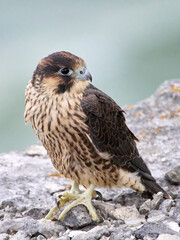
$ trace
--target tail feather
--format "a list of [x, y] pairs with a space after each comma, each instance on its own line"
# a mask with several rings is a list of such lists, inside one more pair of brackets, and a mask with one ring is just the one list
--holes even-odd
[[151, 196], [154, 194], [160, 192], [162, 192], [164, 196], [164, 198], [168, 199], [172, 199], [172, 197], [167, 193], [157, 184], [148, 167], [140, 155], [136, 156], [138, 157], [135, 157], [129, 161], [127, 161], [125, 165], [121, 167], [125, 170], [127, 170], [130, 172], [137, 172], [139, 177], [141, 177], [141, 181], [142, 183], [145, 187], [146, 188], [145, 193], [149, 193], [147, 194]]
[[168, 199], [172, 199], [172, 197], [162, 188], [155, 182], [157, 181], [150, 181], [146, 179], [142, 178], [142, 180], [141, 180], [144, 185], [145, 185], [147, 192], [148, 192], [153, 195], [154, 194], [159, 193], [157, 192], [162, 192], [164, 197], [164, 198]]

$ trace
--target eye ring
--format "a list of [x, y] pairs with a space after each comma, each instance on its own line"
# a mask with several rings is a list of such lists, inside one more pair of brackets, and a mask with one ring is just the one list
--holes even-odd
[[66, 68], [62, 68], [58, 71], [60, 75], [65, 76], [69, 76], [74, 72], [70, 69]]

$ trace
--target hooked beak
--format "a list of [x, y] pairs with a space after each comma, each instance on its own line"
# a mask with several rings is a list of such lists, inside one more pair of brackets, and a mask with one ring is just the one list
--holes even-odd
[[83, 70], [85, 71], [80, 70], [76, 76], [75, 78], [78, 79], [92, 82], [92, 77], [90, 73], [89, 73], [87, 69]]

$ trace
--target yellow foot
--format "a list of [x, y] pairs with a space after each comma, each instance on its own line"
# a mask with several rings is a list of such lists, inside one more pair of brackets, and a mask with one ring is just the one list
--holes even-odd
[[58, 208], [61, 207], [62, 207], [68, 202], [73, 200], [75, 200], [71, 203], [63, 210], [58, 219], [61, 220], [66, 214], [69, 210], [78, 205], [82, 205], [86, 206], [89, 212], [89, 213], [94, 221], [98, 221], [99, 219], [92, 205], [92, 201], [91, 203], [92, 198], [96, 196], [96, 191], [94, 191], [94, 185], [91, 184], [89, 188], [84, 191], [85, 192], [80, 191], [78, 185], [74, 182], [72, 186], [71, 193], [63, 193], [62, 195], [58, 196], [57, 197], [57, 206], [53, 207], [46, 216], [45, 219], [50, 219], [58, 212]]

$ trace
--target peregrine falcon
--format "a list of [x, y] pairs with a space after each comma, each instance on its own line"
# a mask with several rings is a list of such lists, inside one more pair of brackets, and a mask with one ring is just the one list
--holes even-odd
[[[166, 199], [170, 197], [156, 182], [146, 164], [140, 155], [136, 146], [137, 139], [126, 124], [123, 110], [116, 104], [114, 100], [91, 84], [92, 78], [86, 67], [84, 60], [68, 52], [62, 51], [56, 52], [42, 59], [37, 66], [26, 88], [25, 95], [25, 123], [31, 122], [33, 129], [45, 148], [54, 166], [60, 174], [73, 181], [71, 192], [63, 193], [58, 199], [60, 206], [64, 206], [67, 202], [72, 201], [62, 212], [59, 217], [59, 221], [72, 208], [77, 205], [82, 204], [86, 206], [93, 220], [99, 220], [91, 201], [96, 194], [95, 187], [103, 187], [108, 188], [125, 186], [124, 187], [131, 188], [141, 193], [146, 192], [152, 194], [162, 191]], [[58, 207], [56, 206], [50, 210], [45, 219], [49, 219], [58, 212]], [[81, 192], [78, 185], [83, 185], [86, 190]]]

